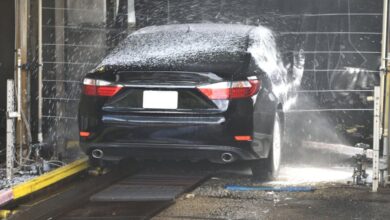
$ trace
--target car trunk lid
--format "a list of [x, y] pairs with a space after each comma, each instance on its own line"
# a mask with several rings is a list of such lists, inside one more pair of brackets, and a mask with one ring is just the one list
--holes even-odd
[[136, 71], [132, 72], [126, 71], [120, 71], [115, 74], [115, 83], [123, 87], [119, 93], [107, 101], [102, 109], [108, 112], [126, 112], [149, 113], [194, 113], [198, 114], [219, 113], [226, 111], [229, 101], [227, 100], [211, 100], [202, 93], [198, 88], [198, 86], [218, 83], [231, 80], [231, 78], [222, 77], [213, 73], [209, 73], [165, 71]]

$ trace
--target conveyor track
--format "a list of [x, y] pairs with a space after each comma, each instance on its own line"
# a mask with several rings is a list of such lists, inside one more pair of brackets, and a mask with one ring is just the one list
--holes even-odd
[[155, 173], [139, 171], [127, 172], [121, 172], [117, 171], [96, 177], [87, 177], [74, 183], [69, 183], [61, 189], [54, 192], [48, 192], [48, 195], [41, 196], [19, 206], [16, 213], [9, 218], [11, 220], [30, 220], [47, 219], [56, 220], [107, 219], [111, 220], [124, 219], [149, 219], [167, 207], [174, 203], [175, 199], [182, 194], [192, 189], [205, 179], [207, 175], [175, 174], [166, 174], [156, 171]]

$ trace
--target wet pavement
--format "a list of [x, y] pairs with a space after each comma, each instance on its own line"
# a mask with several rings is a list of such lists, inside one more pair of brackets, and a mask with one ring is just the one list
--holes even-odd
[[[238, 163], [221, 165], [204, 162], [193, 163], [188, 161], [148, 161], [138, 164], [143, 173], [165, 173], [171, 175], [202, 175], [208, 178], [194, 189], [177, 198], [175, 203], [170, 202], [163, 206], [168, 207], [153, 218], [157, 220], [180, 219], [190, 220], [195, 219], [322, 219], [390, 219], [390, 187], [377, 193], [371, 193], [371, 186], [354, 186], [350, 184], [352, 180], [353, 164], [348, 156], [326, 154], [325, 152], [316, 151], [312, 153], [305, 151], [305, 158], [298, 154], [293, 157], [300, 163], [290, 162], [282, 167], [279, 177], [275, 181], [264, 182], [254, 181], [251, 176], [251, 172], [246, 163]], [[155, 206], [142, 204], [138, 206], [128, 203], [119, 205], [118, 201], [111, 209], [105, 202], [97, 206], [93, 205], [87, 207], [82, 206], [75, 210], [73, 217], [88, 214], [102, 216], [102, 212], [111, 214], [116, 217], [120, 215], [130, 215], [138, 216], [140, 220], [146, 217], [138, 213], [145, 211], [152, 211], [157, 214], [161, 209], [153, 208]], [[229, 191], [225, 187], [230, 185], [248, 187], [307, 187], [315, 189], [309, 192], [281, 192], [259, 191]], [[133, 213], [131, 210], [138, 211]]]
[[[372, 193], [369, 186], [354, 186], [347, 184], [351, 180], [352, 168], [348, 167], [331, 167], [325, 168], [317, 167], [298, 167], [291, 166], [283, 168], [278, 180], [270, 182], [253, 182], [249, 171], [244, 169], [240, 171], [226, 172], [220, 172], [196, 189], [178, 199], [176, 203], [155, 217], [156, 220], [175, 219], [389, 219], [390, 213], [390, 189], [384, 190], [378, 193]], [[276, 192], [254, 191], [230, 191], [225, 189], [226, 185], [279, 187], [292, 186], [308, 186], [316, 188], [311, 192]]]

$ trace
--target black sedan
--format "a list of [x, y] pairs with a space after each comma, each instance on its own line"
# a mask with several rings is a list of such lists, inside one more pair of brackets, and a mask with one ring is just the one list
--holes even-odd
[[83, 91], [79, 108], [80, 145], [93, 161], [118, 161], [125, 158], [146, 159], [202, 160], [206, 159], [218, 163], [230, 163], [240, 160], [250, 161], [253, 173], [257, 177], [266, 177], [275, 176], [280, 166], [282, 139], [284, 123], [283, 106], [285, 93], [283, 83], [286, 71], [283, 69], [272, 32], [266, 28], [242, 25], [214, 24], [182, 24], [146, 27], [131, 34], [102, 61], [101, 65], [86, 75], [83, 81]]

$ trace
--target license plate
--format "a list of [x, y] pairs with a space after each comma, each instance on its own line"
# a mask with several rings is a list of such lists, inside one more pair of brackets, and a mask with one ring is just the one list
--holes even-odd
[[177, 109], [178, 107], [178, 92], [176, 91], [151, 91], [147, 90], [143, 92], [143, 108], [150, 109]]

